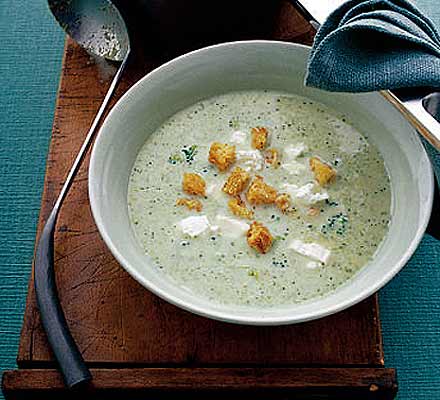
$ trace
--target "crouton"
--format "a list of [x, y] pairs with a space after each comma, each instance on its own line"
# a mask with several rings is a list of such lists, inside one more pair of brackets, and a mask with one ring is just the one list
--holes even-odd
[[265, 154], [265, 158], [266, 162], [272, 166], [274, 168], [278, 168], [280, 165], [280, 156], [278, 150], [274, 149], [268, 149]]
[[266, 146], [267, 145], [268, 133], [267, 129], [263, 127], [256, 127], [251, 129], [252, 146], [254, 149], [263, 150]]
[[277, 206], [283, 213], [287, 211], [291, 205], [291, 198], [289, 194], [278, 194], [275, 200], [276, 207]]
[[203, 206], [201, 202], [199, 200], [195, 199], [180, 198], [176, 201], [176, 205], [181, 206], [185, 206], [190, 210], [195, 210], [198, 212], [202, 211]]
[[247, 241], [250, 247], [251, 247], [261, 254], [264, 254], [268, 252], [272, 246], [273, 238], [268, 229], [259, 222], [253, 222], [250, 227], [247, 233]]
[[240, 194], [246, 187], [250, 179], [249, 173], [239, 167], [236, 167], [231, 174], [224, 185], [222, 190], [226, 193], [232, 196], [236, 196]]
[[322, 186], [324, 186], [334, 181], [336, 177], [336, 171], [332, 167], [316, 157], [314, 157], [309, 160], [310, 167], [315, 176], [316, 181]]
[[225, 171], [235, 162], [236, 158], [236, 148], [232, 145], [224, 144], [217, 142], [212, 143], [210, 148], [209, 153], [208, 161], [213, 164], [217, 166], [220, 171]]
[[272, 187], [268, 185], [264, 182], [262, 177], [257, 175], [252, 182], [246, 194], [246, 198], [250, 203], [255, 205], [266, 204], [271, 204], [275, 202], [277, 194], [277, 191]]
[[196, 195], [205, 196], [206, 190], [206, 184], [204, 180], [200, 175], [193, 173], [184, 173], [182, 187], [184, 192], [191, 195]]
[[252, 219], [254, 215], [253, 211], [248, 209], [245, 204], [239, 196], [235, 197], [237, 198], [232, 199], [228, 202], [228, 206], [232, 213], [237, 216], [240, 217], [248, 219]]
[[320, 213], [320, 209], [315, 207], [312, 207], [308, 209], [307, 214], [309, 216], [318, 216]]

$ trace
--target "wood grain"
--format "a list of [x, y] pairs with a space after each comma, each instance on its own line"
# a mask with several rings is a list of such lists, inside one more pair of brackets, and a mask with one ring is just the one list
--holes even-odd
[[[349, 310], [321, 320], [292, 326], [261, 328], [230, 325], [195, 316], [164, 302], [137, 284], [116, 262], [100, 238], [90, 212], [87, 191], [87, 159], [78, 174], [62, 209], [56, 231], [56, 277], [61, 300], [70, 328], [87, 362], [94, 366], [227, 366], [231, 365], [336, 366], [383, 366], [383, 355], [376, 295]], [[67, 40], [47, 168], [38, 230], [40, 231], [92, 120], [103, 98], [114, 67], [92, 59], [70, 40]], [[53, 366], [54, 362], [40, 322], [31, 278], [17, 362], [22, 367]], [[271, 31], [270, 38], [310, 42], [313, 32], [289, 4], [281, 3], [276, 24]], [[149, 56], [144, 53], [133, 61], [115, 98], [119, 96], [144, 74], [159, 64], [166, 56]]]
[[[90, 396], [94, 398], [118, 398], [123, 390], [124, 395], [130, 394], [130, 398], [139, 398], [154, 395], [154, 398], [170, 398], [177, 395], [182, 398], [222, 398], [226, 395], [233, 399], [242, 397], [245, 393], [253, 398], [285, 398], [290, 397], [311, 399], [315, 398], [326, 399], [391, 399], [395, 395], [397, 387], [395, 371], [382, 368], [206, 368], [155, 368], [141, 369], [92, 369], [93, 380], [90, 385], [82, 390], [81, 396]], [[60, 373], [55, 370], [33, 370], [8, 371], [3, 377], [3, 385], [6, 389], [5, 394], [7, 399], [46, 398], [78, 398], [80, 393], [66, 391]]]

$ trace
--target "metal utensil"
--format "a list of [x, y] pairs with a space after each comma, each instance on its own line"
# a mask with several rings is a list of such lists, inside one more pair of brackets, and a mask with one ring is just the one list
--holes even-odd
[[440, 92], [436, 92], [428, 95], [423, 98], [423, 105], [426, 110], [440, 123]]
[[62, 204], [83, 159], [90, 145], [97, 127], [126, 66], [130, 51], [130, 43], [124, 20], [119, 12], [110, 0], [49, 0], [49, 7], [63, 29], [79, 44], [93, 54], [114, 61], [122, 61], [95, 118], [69, 173], [53, 208], [41, 233], [36, 249], [34, 267], [34, 276], [36, 295], [43, 325], [53, 352], [58, 362], [67, 387], [77, 386], [91, 380], [91, 375], [72, 337], [59, 301], [54, 274], [54, 234], [57, 217]]
[[[425, 89], [412, 89], [391, 91], [387, 90], [381, 92], [398, 110], [402, 112], [407, 119], [418, 131], [427, 140], [438, 150], [440, 150], [440, 93], [427, 93]], [[319, 27], [332, 12], [337, 8], [349, 0], [291, 0], [295, 6], [314, 27]]]

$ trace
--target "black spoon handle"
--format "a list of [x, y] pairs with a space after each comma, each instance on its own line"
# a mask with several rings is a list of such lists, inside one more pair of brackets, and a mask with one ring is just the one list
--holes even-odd
[[57, 216], [62, 204], [82, 161], [90, 146], [98, 125], [104, 114], [105, 110], [127, 64], [130, 52], [128, 51], [113, 80], [71, 169], [62, 188], [57, 200], [43, 229], [36, 250], [34, 266], [35, 286], [37, 301], [44, 329], [54, 354], [58, 362], [66, 384], [70, 388], [76, 387], [89, 381], [92, 377], [76, 344], [71, 334], [59, 301], [55, 278], [54, 263], [54, 234]]
[[58, 297], [58, 293], [55, 280], [54, 265], [54, 232], [57, 214], [53, 212], [50, 216], [43, 230], [36, 250], [34, 279], [38, 306], [40, 311], [42, 322], [46, 332], [52, 350], [59, 364], [67, 386], [72, 388], [91, 380], [91, 374], [86, 366], [82, 356], [78, 349], [70, 332], [62, 309]]

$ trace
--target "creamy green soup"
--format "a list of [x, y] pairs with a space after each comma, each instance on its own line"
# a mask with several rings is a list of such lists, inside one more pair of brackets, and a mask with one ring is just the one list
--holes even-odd
[[[342, 116], [320, 104], [301, 97], [271, 91], [248, 91], [231, 93], [205, 100], [177, 113], [150, 135], [138, 155], [131, 173], [128, 191], [128, 208], [132, 225], [140, 245], [156, 262], [156, 268], [182, 288], [215, 302], [226, 304], [264, 306], [299, 303], [327, 294], [349, 280], [371, 260], [386, 235], [390, 219], [391, 195], [389, 178], [382, 157], [374, 145]], [[230, 197], [221, 190], [232, 169], [222, 173], [208, 161], [209, 148], [214, 141], [236, 145], [238, 157], [237, 163], [253, 176], [258, 175], [280, 192], [292, 194], [292, 208], [287, 214], [272, 205], [248, 207], [254, 211], [254, 219], [268, 228], [275, 240], [267, 254], [260, 254], [248, 245], [244, 227], [252, 222], [233, 215], [227, 205]], [[192, 197], [182, 193], [182, 177], [185, 172], [197, 173], [206, 181], [207, 198], [197, 197], [204, 207], [200, 212], [176, 205], [176, 199]], [[251, 128], [263, 125], [269, 132], [269, 148], [278, 150], [280, 157], [280, 167], [276, 168], [264, 161], [264, 155], [251, 148]], [[311, 157], [319, 157], [337, 171], [337, 179], [332, 183], [320, 188], [308, 164]], [[197, 217], [202, 226], [195, 235], [182, 227], [189, 217]]]

